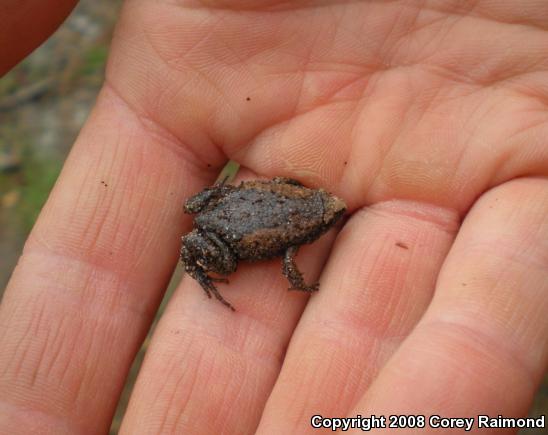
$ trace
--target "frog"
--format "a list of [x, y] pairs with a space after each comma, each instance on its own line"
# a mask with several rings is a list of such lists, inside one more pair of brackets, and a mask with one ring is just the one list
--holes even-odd
[[223, 182], [208, 187], [187, 199], [184, 205], [184, 213], [194, 214], [193, 229], [182, 237], [180, 256], [185, 272], [198, 282], [209, 298], [213, 296], [234, 312], [234, 306], [222, 296], [214, 283], [228, 283], [227, 276], [235, 272], [240, 261], [256, 261], [272, 259], [278, 257], [282, 258], [282, 273], [290, 284], [289, 289], [315, 293], [319, 288], [319, 283], [307, 284], [295, 261], [300, 246], [314, 242], [336, 224], [345, 214], [347, 207], [343, 200], [321, 188], [315, 189], [306, 187], [298, 181], [291, 178], [277, 177], [270, 180], [246, 180], [234, 185]]

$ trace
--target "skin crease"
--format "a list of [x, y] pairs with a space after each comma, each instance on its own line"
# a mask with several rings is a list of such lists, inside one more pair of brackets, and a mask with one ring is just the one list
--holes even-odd
[[[399, 1], [126, 0], [112, 45], [104, 88], [26, 245], [0, 306], [0, 433], [106, 433], [129, 367], [144, 337], [176, 263], [180, 235], [190, 230], [191, 220], [181, 212], [185, 199], [210, 184], [228, 157], [242, 163], [241, 179], [280, 176], [295, 178], [307, 186], [323, 188], [344, 199], [352, 213], [341, 232], [302, 249], [297, 260], [310, 280], [319, 276], [322, 290], [311, 298], [287, 290], [277, 262], [239, 267], [225, 293], [238, 308], [237, 314], [209, 301], [194, 281], [183, 279], [154, 333], [120, 432], [124, 434], [191, 433], [311, 433], [310, 416], [354, 416], [358, 414], [525, 415], [548, 362], [548, 178], [548, 11], [543, 0]], [[13, 45], [23, 57], [28, 51], [20, 33], [0, 42]], [[50, 7], [47, 18], [58, 22], [65, 12]], [[39, 22], [44, 16], [27, 11], [29, 19]], [[439, 432], [427, 427], [419, 433]]]

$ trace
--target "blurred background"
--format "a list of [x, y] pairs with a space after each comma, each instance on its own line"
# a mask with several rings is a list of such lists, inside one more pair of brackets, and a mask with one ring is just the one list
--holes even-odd
[[[91, 0], [80, 0], [79, 4], [61, 28], [45, 43], [20, 64], [0, 80], [0, 298], [21, 252], [25, 240], [55, 181], [70, 148], [87, 117], [102, 83], [109, 44], [122, 0], [103, 2]], [[149, 339], [147, 338], [132, 368], [111, 429], [111, 434], [116, 434]], [[536, 397], [532, 415], [548, 414], [548, 376]], [[179, 267], [159, 311], [160, 315], [180, 275]], [[537, 432], [529, 430], [521, 433], [548, 433], [540, 428]]]

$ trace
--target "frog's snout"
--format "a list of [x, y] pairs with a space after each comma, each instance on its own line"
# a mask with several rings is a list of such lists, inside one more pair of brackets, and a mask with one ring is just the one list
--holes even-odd
[[346, 203], [341, 199], [337, 197], [332, 195], [328, 195], [324, 200], [324, 208], [325, 212], [323, 217], [325, 224], [329, 225], [333, 224], [340, 219], [345, 212], [347, 208]]

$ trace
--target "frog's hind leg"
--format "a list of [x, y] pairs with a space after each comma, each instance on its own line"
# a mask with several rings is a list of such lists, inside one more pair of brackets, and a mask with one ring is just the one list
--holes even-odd
[[319, 283], [315, 283], [311, 285], [306, 285], [303, 278], [302, 274], [299, 270], [296, 264], [295, 259], [298, 250], [298, 246], [292, 246], [287, 249], [284, 256], [282, 264], [282, 272], [284, 276], [286, 276], [291, 286], [288, 290], [297, 290], [309, 292], [317, 291], [319, 288]]

